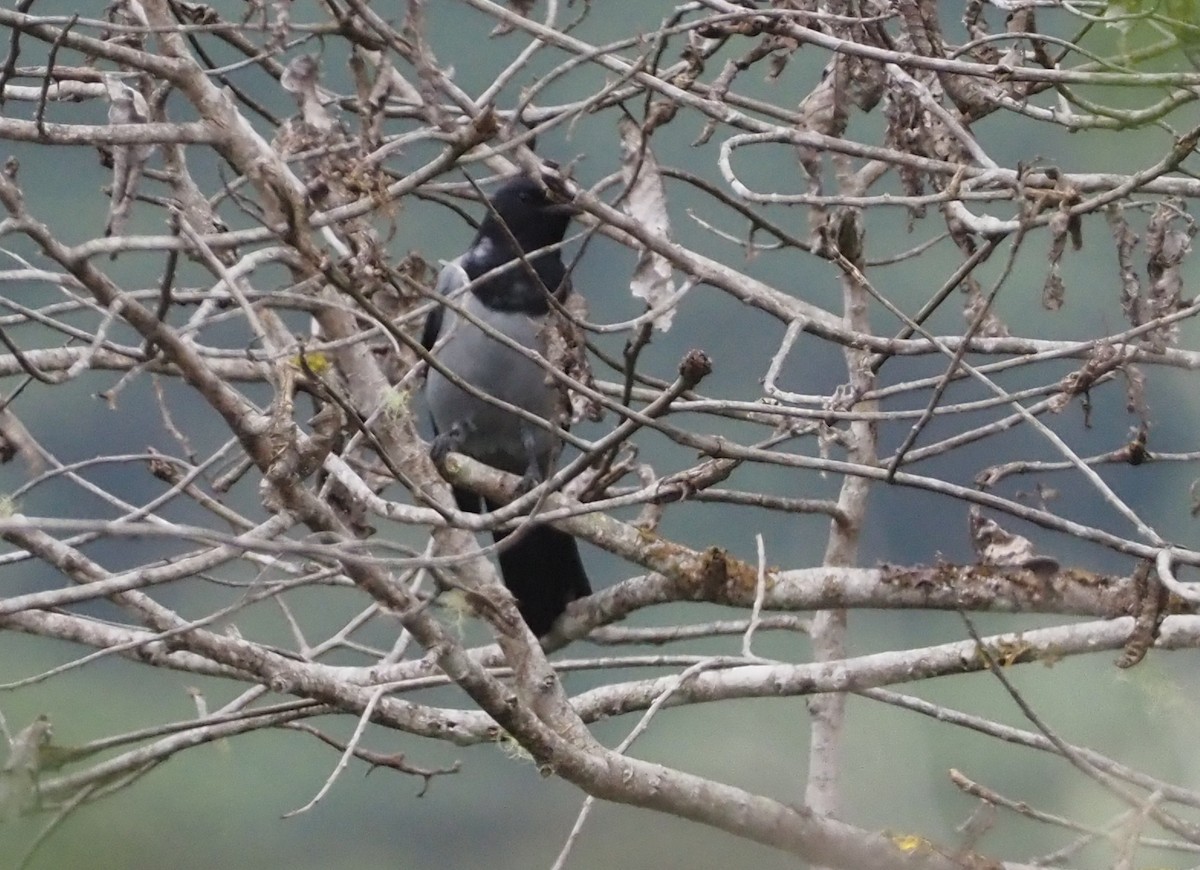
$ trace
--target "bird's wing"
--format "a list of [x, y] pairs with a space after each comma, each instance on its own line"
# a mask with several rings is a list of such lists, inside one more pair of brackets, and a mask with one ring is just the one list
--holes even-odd
[[[455, 296], [461, 293], [462, 289], [470, 283], [470, 279], [462, 264], [464, 257], [460, 257], [445, 263], [439, 273], [435, 287], [435, 291], [438, 296]], [[432, 349], [440, 334], [444, 318], [445, 308], [438, 304], [426, 317], [422, 337], [422, 345], [427, 351]]]

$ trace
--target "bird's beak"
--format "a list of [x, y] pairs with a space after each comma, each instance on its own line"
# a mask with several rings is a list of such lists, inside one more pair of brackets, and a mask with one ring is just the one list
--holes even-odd
[[569, 201], [553, 202], [545, 207], [546, 212], [553, 215], [564, 215], [573, 216], [582, 212], [582, 209], [573, 202]]
[[[552, 215], [573, 215], [578, 214], [582, 211], [571, 199], [563, 180], [555, 176], [543, 173], [541, 177], [542, 182], [551, 199], [550, 203], [545, 207], [545, 211]], [[557, 170], [557, 164], [551, 164]]]

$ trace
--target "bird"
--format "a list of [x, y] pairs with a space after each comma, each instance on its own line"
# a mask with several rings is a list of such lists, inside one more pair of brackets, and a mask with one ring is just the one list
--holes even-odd
[[[509, 178], [490, 197], [488, 210], [466, 252], [442, 268], [434, 292], [457, 297], [463, 309], [501, 334], [548, 357], [547, 341], [554, 327], [550, 294], [562, 304], [573, 291], [559, 250], [540, 251], [562, 241], [575, 208], [560, 195], [553, 179], [520, 173]], [[545, 479], [562, 442], [551, 432], [462, 389], [434, 367], [430, 368], [423, 391], [435, 433], [430, 455], [440, 465], [449, 451], [459, 452], [498, 469], [521, 476], [525, 491]], [[439, 305], [427, 316], [421, 343], [442, 366], [480, 391], [550, 421], [565, 425], [562, 391], [541, 365], [493, 338], [457, 313]], [[502, 579], [517, 601], [518, 610], [535, 637], [548, 634], [569, 603], [592, 593], [575, 538], [544, 523], [522, 529], [514, 540], [503, 543], [509, 532], [494, 531]], [[454, 488], [455, 499], [461, 510], [480, 512], [482, 500], [491, 511], [497, 506], [465, 488]], [[476, 279], [507, 264], [508, 268], [496, 275]]]

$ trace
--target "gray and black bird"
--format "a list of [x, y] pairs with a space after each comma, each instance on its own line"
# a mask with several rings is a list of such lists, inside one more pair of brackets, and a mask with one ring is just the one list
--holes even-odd
[[[575, 209], [528, 175], [516, 175], [504, 183], [490, 198], [490, 206], [467, 252], [441, 269], [436, 292], [453, 297], [464, 310], [510, 339], [547, 357], [551, 324], [551, 294], [561, 303], [573, 292], [559, 250], [541, 251], [562, 241]], [[433, 458], [440, 464], [449, 451], [460, 452], [503, 471], [521, 475], [527, 487], [546, 479], [561, 442], [552, 432], [467, 392], [431, 367], [424, 391], [434, 426]], [[538, 363], [506, 346], [457, 313], [439, 306], [427, 317], [422, 342], [445, 368], [482, 392], [547, 420], [564, 424], [562, 392]], [[592, 592], [574, 537], [545, 524], [531, 526], [498, 551], [502, 578], [516, 600], [521, 614], [536, 637], [545, 636], [570, 602]], [[455, 487], [454, 494], [460, 509], [479, 512], [482, 499], [470, 491]], [[477, 281], [482, 275], [507, 264], [502, 273]], [[498, 543], [509, 533], [495, 532]]]

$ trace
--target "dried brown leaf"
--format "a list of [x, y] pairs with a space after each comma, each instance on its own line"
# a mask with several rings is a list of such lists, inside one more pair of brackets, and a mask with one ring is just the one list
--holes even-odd
[[[110, 205], [105, 235], [121, 235], [127, 222], [143, 174], [145, 163], [153, 152], [154, 145], [114, 145], [112, 149], [113, 175]], [[104, 75], [104, 82], [109, 103], [108, 118], [110, 124], [137, 124], [149, 122], [150, 108], [143, 95], [136, 89], [126, 84], [114, 75]]]
[[[629, 118], [623, 118], [619, 126], [622, 140], [621, 170], [628, 192], [622, 201], [622, 210], [661, 238], [669, 238], [671, 229], [667, 207], [665, 189], [657, 162], [639, 126]], [[671, 327], [675, 308], [670, 304], [676, 293], [672, 266], [666, 258], [645, 249], [640, 254], [630, 285], [632, 295], [645, 301], [648, 308], [657, 310], [653, 321], [656, 329], [665, 332]]]
[[979, 316], [981, 310], [987, 307], [976, 333], [977, 337], [986, 338], [1008, 337], [1010, 333], [1006, 325], [996, 313], [994, 307], [988, 306], [987, 297], [982, 291], [974, 277], [969, 276], [964, 281], [967, 300], [963, 309], [964, 318], [967, 324], [974, 323]]
[[983, 517], [977, 505], [969, 510], [969, 526], [972, 544], [977, 554], [980, 564], [989, 566], [1026, 568], [1038, 572], [1052, 572], [1058, 569], [1058, 564], [1054, 559], [1036, 554], [1031, 540], [1006, 530], [993, 520]]
[[[1146, 237], [1148, 287], [1143, 303], [1144, 322], [1164, 317], [1179, 309], [1182, 303], [1183, 281], [1181, 266], [1191, 250], [1191, 240], [1198, 230], [1194, 220], [1185, 212], [1177, 201], [1169, 199], [1158, 205], [1147, 226]], [[1163, 350], [1177, 343], [1180, 332], [1175, 324], [1159, 327], [1148, 337], [1156, 350]]]
[[[566, 298], [563, 312], [557, 312], [547, 321], [546, 338], [546, 358], [556, 369], [594, 390], [595, 382], [581, 332], [575, 323], [589, 319], [586, 300], [580, 293], [571, 293]], [[570, 424], [583, 420], [598, 421], [603, 418], [603, 407], [592, 398], [582, 393], [564, 387], [556, 380], [559, 390], [560, 405], [558, 409], [560, 421]]]
[[1062, 278], [1059, 263], [1054, 263], [1051, 267], [1043, 286], [1042, 303], [1044, 308], [1051, 311], [1057, 311], [1062, 307], [1065, 296], [1065, 286]]
[[18, 417], [9, 408], [0, 410], [0, 463], [9, 461], [16, 456], [20, 456], [25, 463], [31, 476], [39, 474], [44, 470], [46, 464], [44, 451]]
[[1136, 326], [1142, 322], [1140, 318], [1139, 301], [1142, 292], [1140, 282], [1133, 264], [1132, 254], [1139, 240], [1127, 222], [1122, 208], [1114, 203], [1106, 211], [1106, 216], [1114, 242], [1122, 285], [1120, 300], [1123, 311], [1131, 325]]
[[1070, 231], [1071, 216], [1067, 211], [1060, 209], [1051, 216], [1048, 226], [1051, 236], [1051, 246], [1049, 254], [1050, 269], [1044, 284], [1042, 303], [1047, 310], [1056, 311], [1061, 308], [1065, 297], [1065, 288], [1061, 274], [1061, 263]]
[[844, 98], [844, 90], [841, 86], [845, 75], [843, 63], [836, 56], [825, 68], [821, 82], [801, 101], [798, 110], [801, 119], [799, 125], [802, 129], [832, 136], [840, 136], [845, 130], [848, 119]]
[[1123, 356], [1117, 347], [1109, 343], [1099, 343], [1092, 350], [1087, 361], [1082, 368], [1065, 376], [1059, 383], [1060, 392], [1050, 402], [1050, 410], [1056, 413], [1062, 410], [1075, 396], [1086, 395], [1099, 379], [1124, 365]]
[[[508, 5], [519, 15], [523, 17], [528, 17], [534, 6], [534, 0], [508, 0]], [[494, 27], [489, 36], [494, 37], [505, 35], [512, 32], [517, 28], [513, 25], [503, 20]]]
[[297, 95], [302, 117], [304, 121], [318, 131], [327, 132], [333, 127], [333, 120], [323, 106], [319, 92], [319, 63], [314, 55], [300, 55], [293, 59], [284, 70], [280, 77], [280, 84], [286, 91]]
[[53, 730], [49, 720], [45, 715], [39, 715], [33, 723], [16, 734], [10, 741], [8, 754], [0, 768], [0, 822], [10, 821], [37, 804], [37, 783], [42, 764], [43, 752], [50, 742]]

